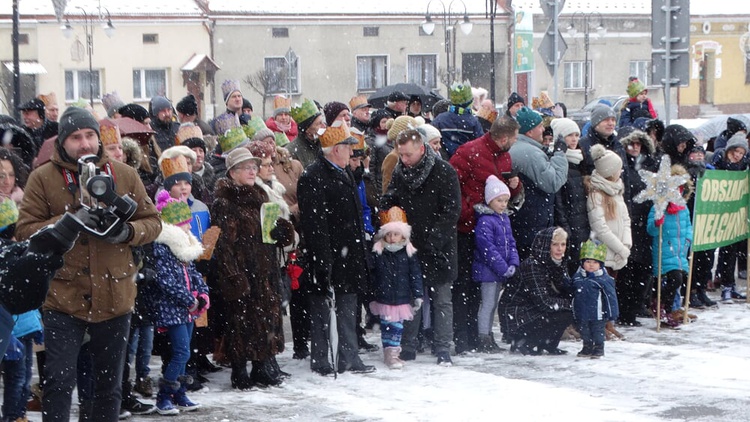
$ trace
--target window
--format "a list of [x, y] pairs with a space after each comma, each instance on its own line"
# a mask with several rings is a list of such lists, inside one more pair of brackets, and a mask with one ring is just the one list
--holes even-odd
[[269, 76], [268, 83], [268, 94], [276, 94], [280, 93], [297, 94], [300, 92], [299, 83], [299, 59], [290, 64], [285, 57], [265, 57], [265, 69]]
[[650, 67], [650, 61], [629, 61], [629, 76], [636, 76], [645, 86], [649, 86], [650, 78], [649, 79]]
[[288, 28], [284, 27], [280, 27], [282, 28], [272, 28], [272, 37], [275, 38], [288, 38], [289, 36], [289, 32]]
[[[27, 33], [19, 33], [18, 36], [18, 45], [28, 45], [29, 43], [29, 34]], [[12, 36], [11, 34], [11, 46], [13, 42]]]
[[[564, 62], [564, 89], [584, 89], [586, 82], [586, 74], [584, 70], [584, 62], [581, 61]], [[589, 90], [593, 85], [593, 73], [590, 73], [588, 84]], [[591, 62], [589, 60], [587, 68], [591, 71]]]
[[143, 44], [158, 44], [158, 34], [143, 34]]
[[149, 99], [155, 96], [167, 96], [167, 86], [166, 69], [133, 69], [133, 99]]
[[366, 37], [378, 37], [379, 35], [379, 27], [364, 27], [363, 30], [363, 36]]
[[437, 88], [437, 55], [429, 54], [431, 55], [409, 55], [408, 60], [407, 77], [409, 83], [413, 83], [424, 86], [431, 89]]
[[[65, 70], [65, 101], [75, 101], [81, 98], [91, 99], [92, 95], [95, 100], [101, 98], [100, 74], [100, 70], [94, 70], [90, 73], [88, 70]], [[93, 81], [93, 96], [91, 92], [92, 86]]]
[[357, 91], [373, 91], [388, 85], [388, 56], [357, 56]]

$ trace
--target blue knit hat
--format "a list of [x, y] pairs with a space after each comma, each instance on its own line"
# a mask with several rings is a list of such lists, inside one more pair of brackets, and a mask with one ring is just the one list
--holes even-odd
[[537, 112], [529, 108], [524, 106], [517, 112], [516, 119], [520, 126], [519, 131], [520, 134], [524, 134], [541, 124], [543, 120], [542, 116]]

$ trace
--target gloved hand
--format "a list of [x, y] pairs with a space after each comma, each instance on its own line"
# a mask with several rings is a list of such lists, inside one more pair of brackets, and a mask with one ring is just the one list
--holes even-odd
[[563, 139], [559, 138], [558, 139], [554, 144], [554, 148], [553, 151], [556, 152], [561, 152], [564, 154], [566, 153], [568, 148], [566, 143]]
[[87, 209], [83, 208], [79, 208], [73, 215], [82, 222], [88, 227], [96, 230], [100, 221], [100, 216], [94, 213], [90, 213]]
[[508, 267], [508, 268], [503, 276], [503, 277], [508, 278], [512, 277], [514, 275], [516, 271], [516, 267], [513, 265], [512, 265]]
[[418, 311], [419, 311], [423, 303], [423, 299], [422, 298], [418, 298], [413, 301], [412, 311], [416, 313]]
[[208, 295], [204, 293], [202, 293], [198, 295], [197, 299], [199, 303], [199, 305], [198, 309], [199, 313], [202, 313], [206, 311], [210, 308], [210, 299]]
[[193, 304], [188, 308], [189, 313], [190, 315], [194, 315], [196, 314], [199, 307], [200, 303], [197, 298], [194, 298]]
[[144, 283], [149, 283], [157, 279], [158, 276], [156, 271], [153, 269], [149, 267], [146, 267], [142, 268], [139, 274], [139, 280], [137, 281]]
[[133, 230], [129, 223], [123, 223], [120, 229], [107, 236], [104, 240], [109, 243], [116, 244], [124, 243], [130, 240]]
[[62, 256], [55, 254], [48, 256], [36, 253], [26, 253], [28, 242], [20, 242], [0, 248], [0, 254], [4, 255], [0, 263], [0, 271], [6, 271], [0, 279], [0, 301], [11, 314], [21, 314], [42, 306], [46, 297], [50, 282], [56, 271], [62, 267], [64, 263]]
[[662, 216], [662, 217], [654, 222], [655, 226], [658, 227], [662, 226], [664, 222], [664, 216]]
[[275, 227], [271, 230], [270, 234], [273, 240], [274, 240], [278, 243], [286, 243], [289, 239], [294, 237], [293, 233], [290, 232], [291, 226], [285, 219], [279, 218], [276, 222]]

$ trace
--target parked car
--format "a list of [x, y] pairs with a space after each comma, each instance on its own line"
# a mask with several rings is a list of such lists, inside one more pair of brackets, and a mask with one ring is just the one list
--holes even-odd
[[577, 123], [580, 129], [582, 129], [584, 125], [590, 121], [592, 109], [596, 105], [605, 100], [611, 104], [616, 114], [618, 122], [619, 121], [620, 113], [624, 103], [628, 100], [628, 95], [605, 95], [594, 98], [582, 108], [577, 110], [568, 111], [568, 117]]

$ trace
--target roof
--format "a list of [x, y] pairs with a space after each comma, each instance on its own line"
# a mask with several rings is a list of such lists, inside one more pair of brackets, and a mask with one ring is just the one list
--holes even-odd
[[212, 60], [212, 59], [205, 54], [194, 54], [181, 69], [183, 71], [215, 71], [221, 68]]
[[[27, 75], [47, 74], [47, 72], [43, 65], [36, 61], [19, 61], [19, 68], [20, 74]], [[3, 63], [9, 71], [13, 72], [14, 68], [14, 64], [13, 61], [4, 61]]]
[[[195, 0], [83, 0], [68, 0], [65, 9], [65, 16], [83, 16], [81, 8], [88, 13], [98, 13], [100, 4], [104, 17], [108, 12], [112, 16], [152, 16], [156, 15], [167, 16], [200, 16], [203, 12]], [[21, 0], [19, 4], [19, 13], [22, 17], [26, 15], [41, 16], [55, 16], [55, 9], [52, 0]], [[0, 6], [0, 15], [12, 15], [11, 1], [1, 1]]]

